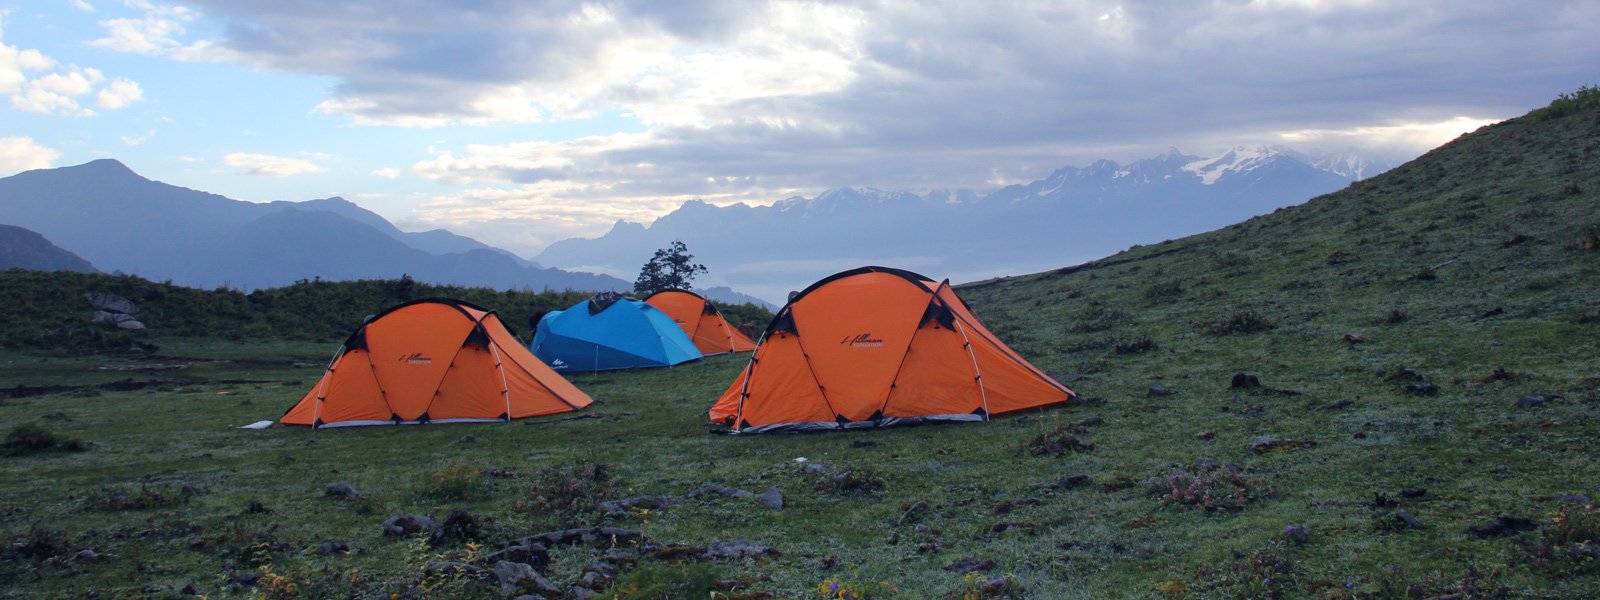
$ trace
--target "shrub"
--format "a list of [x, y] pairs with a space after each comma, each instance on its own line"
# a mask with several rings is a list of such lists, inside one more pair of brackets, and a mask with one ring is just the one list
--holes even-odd
[[1353, 587], [1359, 598], [1425, 598], [1498, 599], [1510, 597], [1510, 589], [1500, 581], [1504, 575], [1499, 568], [1481, 572], [1472, 566], [1462, 576], [1452, 576], [1442, 571], [1418, 578], [1397, 566], [1391, 568], [1382, 576]]
[[1543, 528], [1538, 541], [1518, 540], [1526, 557], [1524, 561], [1537, 568], [1567, 574], [1600, 573], [1600, 510], [1591, 504], [1580, 506], [1565, 506], [1552, 517], [1552, 526]]
[[1061, 457], [1071, 453], [1084, 453], [1094, 451], [1095, 446], [1091, 443], [1079, 439], [1073, 434], [1078, 432], [1078, 428], [1074, 426], [1070, 428], [1057, 421], [1055, 425], [1048, 430], [1042, 431], [1030, 438], [1023, 441], [1021, 445], [1021, 454], [1031, 456], [1043, 456], [1047, 455]]
[[1217, 321], [1211, 328], [1211, 332], [1216, 335], [1228, 335], [1242, 333], [1253, 333], [1273, 329], [1276, 325], [1264, 316], [1254, 310], [1245, 310], [1225, 316]]
[[720, 597], [716, 594], [720, 580], [718, 573], [709, 565], [696, 563], [666, 564], [652, 562], [640, 564], [638, 568], [621, 575], [613, 586], [598, 598], [606, 600], [646, 600], [680, 598], [697, 598]]
[[1171, 299], [1180, 296], [1183, 290], [1181, 284], [1175, 280], [1152, 284], [1144, 290], [1144, 299], [1152, 301], [1157, 301]]
[[1218, 270], [1227, 270], [1248, 267], [1252, 262], [1248, 256], [1238, 252], [1229, 251], [1217, 254], [1213, 256], [1212, 260], [1214, 267]]
[[1092, 304], [1073, 317], [1073, 324], [1070, 328], [1074, 332], [1087, 333], [1107, 330], [1117, 326], [1126, 314], [1121, 310], [1111, 306], [1102, 304]]
[[1575, 92], [1561, 94], [1547, 106], [1530, 112], [1529, 116], [1535, 120], [1542, 121], [1563, 117], [1574, 113], [1585, 108], [1600, 106], [1600, 87], [1591, 85], [1581, 87]]
[[820, 598], [835, 600], [867, 600], [877, 598], [888, 598], [895, 597], [899, 590], [894, 586], [886, 582], [869, 583], [863, 582], [853, 582], [841, 579], [828, 579], [819, 584], [816, 591]]
[[1398, 309], [1392, 309], [1387, 313], [1372, 322], [1376, 325], [1390, 325], [1402, 323], [1409, 319], [1409, 315], [1405, 311]]
[[28, 423], [12, 428], [0, 446], [7, 455], [17, 456], [49, 452], [75, 452], [85, 450], [84, 444], [77, 440], [60, 436], [36, 424]]
[[490, 483], [483, 475], [481, 471], [462, 464], [452, 464], [428, 474], [428, 480], [419, 492], [421, 496], [442, 500], [467, 501], [479, 500], [488, 497], [492, 492]]
[[1275, 540], [1245, 556], [1234, 554], [1240, 558], [1216, 568], [1204, 567], [1197, 570], [1196, 575], [1202, 581], [1196, 587], [1203, 591], [1220, 592], [1223, 597], [1275, 599], [1300, 596], [1301, 576], [1281, 541]]
[[1148, 479], [1142, 484], [1147, 493], [1160, 499], [1163, 504], [1211, 512], [1238, 511], [1251, 504], [1276, 495], [1275, 491], [1264, 486], [1262, 481], [1226, 467], [1221, 467], [1196, 473], [1180, 468], [1173, 467], [1154, 477]]
[[959, 587], [950, 597], [962, 600], [985, 600], [1011, 598], [1016, 590], [1016, 579], [1009, 575], [1003, 576], [990, 576], [981, 572], [973, 571], [965, 574]]
[[1128, 340], [1123, 340], [1116, 343], [1112, 350], [1117, 354], [1136, 354], [1154, 350], [1158, 347], [1153, 340], [1145, 337], [1141, 337]]
[[886, 489], [887, 484], [875, 466], [845, 465], [834, 472], [819, 471], [808, 473], [813, 486], [832, 494], [844, 496], [862, 496], [875, 494]]
[[137, 489], [129, 487], [104, 487], [85, 496], [85, 504], [91, 508], [106, 511], [144, 510], [172, 506], [188, 502], [192, 495], [180, 487], [170, 485], [153, 487], [148, 484], [140, 484]]
[[612, 469], [609, 465], [593, 463], [581, 463], [577, 465], [566, 464], [548, 467], [537, 471], [533, 474], [533, 483], [525, 498], [514, 504], [514, 509], [520, 512], [552, 512], [573, 515], [596, 511], [599, 502], [616, 494], [621, 482], [612, 474]]
[[14, 556], [35, 561], [42, 561], [67, 555], [74, 551], [69, 538], [63, 531], [45, 528], [35, 522], [26, 532], [15, 535], [4, 551], [0, 551], [0, 556]]

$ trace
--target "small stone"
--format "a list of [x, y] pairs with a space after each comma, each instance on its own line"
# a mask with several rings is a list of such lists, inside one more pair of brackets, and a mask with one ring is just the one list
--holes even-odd
[[317, 549], [317, 554], [326, 556], [341, 553], [347, 553], [351, 550], [347, 543], [341, 540], [329, 540], [319, 545]]
[[535, 571], [531, 565], [506, 561], [500, 561], [495, 564], [493, 571], [499, 583], [502, 594], [509, 596], [517, 594], [521, 591], [532, 589], [535, 597], [550, 598], [562, 598], [562, 590]]
[[713, 541], [704, 552], [706, 557], [712, 559], [737, 560], [752, 557], [768, 556], [774, 554], [770, 547], [764, 546], [743, 540], [730, 540], [726, 541]]
[[851, 442], [850, 447], [853, 448], [868, 448], [877, 446], [877, 442], [872, 440], [856, 440]]
[[75, 559], [82, 562], [94, 562], [100, 559], [102, 557], [98, 553], [91, 549], [85, 549], [80, 551], [75, 555]]
[[1248, 389], [1260, 387], [1261, 385], [1259, 378], [1255, 375], [1242, 372], [1237, 372], [1232, 376], [1230, 384], [1230, 389]]
[[253, 499], [250, 499], [245, 510], [246, 513], [257, 514], [264, 514], [272, 512], [258, 499]]
[[1344, 341], [1350, 344], [1355, 344], [1364, 343], [1366, 340], [1360, 335], [1353, 333], [1348, 333], [1343, 336]]
[[462, 437], [458, 440], [458, 443], [465, 444], [476, 442], [477, 438], [473, 435], [469, 434]]
[[1419, 520], [1406, 511], [1404, 510], [1397, 510], [1394, 516], [1399, 521], [1407, 528], [1414, 529], [1419, 529], [1423, 527]]
[[1342, 399], [1331, 404], [1326, 407], [1327, 410], [1340, 410], [1348, 407], [1354, 404], [1354, 400]]
[[967, 557], [956, 561], [944, 567], [943, 570], [950, 572], [958, 573], [981, 572], [986, 573], [995, 568], [996, 564], [994, 561]]
[[1163, 385], [1158, 384], [1149, 386], [1147, 392], [1147, 397], [1153, 397], [1166, 396], [1171, 394], [1171, 391]]
[[[1424, 381], [1425, 377], [1418, 371], [1412, 368], [1406, 368], [1401, 370], [1394, 375], [1390, 376], [1390, 379], [1420, 381]], [[1382, 371], [1379, 372], [1381, 376]]]
[[389, 536], [400, 536], [413, 535], [427, 532], [433, 528], [434, 522], [430, 517], [405, 514], [392, 516], [383, 523], [383, 534]]
[[784, 497], [777, 486], [773, 486], [767, 491], [761, 494], [756, 497], [757, 502], [769, 508], [776, 510], [784, 508]]
[[830, 465], [818, 463], [807, 463], [802, 468], [802, 473], [809, 474], [830, 473], [836, 471], [836, 467]]
[[1408, 384], [1403, 388], [1407, 394], [1419, 396], [1430, 396], [1438, 394], [1438, 388], [1435, 384], [1427, 382], [1421, 382]]
[[478, 528], [475, 517], [466, 511], [459, 509], [452, 509], [438, 526], [430, 532], [430, 545], [437, 547], [452, 541], [461, 541], [473, 539], [477, 536]]
[[719, 485], [705, 485], [690, 492], [686, 495], [691, 498], [698, 498], [713, 494], [726, 497], [745, 498], [756, 496], [753, 492]]
[[1468, 533], [1478, 538], [1507, 537], [1521, 532], [1534, 530], [1539, 527], [1534, 520], [1528, 518], [1504, 515], [1487, 524], [1468, 527]]
[[1081, 420], [1078, 424], [1079, 427], [1088, 427], [1099, 426], [1105, 424], [1105, 420], [1098, 416], [1092, 416]]
[[326, 486], [325, 495], [350, 498], [358, 498], [362, 495], [351, 486], [343, 481]]
[[259, 581], [263, 574], [255, 571], [243, 571], [232, 574], [227, 581], [233, 584], [246, 587], [255, 585], [256, 582]]
[[1269, 436], [1257, 436], [1252, 442], [1248, 450], [1255, 454], [1264, 454], [1270, 451], [1314, 447], [1316, 443], [1306, 440], [1280, 439]]
[[1521, 397], [1517, 400], [1517, 405], [1522, 408], [1532, 408], [1540, 406], [1562, 398], [1561, 396], [1542, 394], [1534, 394]]
[[1092, 482], [1091, 477], [1085, 474], [1073, 474], [1060, 479], [1051, 486], [1057, 489], [1073, 489], [1090, 485]]

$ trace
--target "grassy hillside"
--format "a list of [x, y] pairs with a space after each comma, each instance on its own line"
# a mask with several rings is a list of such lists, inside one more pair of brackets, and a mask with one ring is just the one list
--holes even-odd
[[[162, 338], [153, 356], [0, 354], [0, 391], [27, 384], [0, 403], [0, 423], [15, 424], [0, 480], [0, 596], [53, 595], [416, 597], [498, 594], [488, 557], [509, 540], [566, 527], [609, 526], [641, 534], [554, 546], [539, 572], [570, 592], [602, 561], [617, 568], [611, 597], [772, 597], [1020, 598], [1195, 597], [1427, 598], [1600, 596], [1600, 517], [1589, 500], [1600, 496], [1600, 342], [1600, 106], [1579, 105], [1489, 127], [1350, 189], [1215, 232], [1136, 249], [1088, 265], [965, 286], [960, 291], [991, 330], [1088, 399], [1082, 405], [967, 424], [814, 435], [710, 436], [702, 414], [743, 365], [743, 356], [724, 356], [671, 369], [576, 376], [574, 382], [598, 400], [590, 411], [505, 424], [393, 428], [233, 430], [232, 426], [279, 415], [315, 381], [329, 346], [286, 341]], [[456, 507], [472, 513], [476, 528], [437, 543], [382, 535], [384, 519], [405, 512], [441, 518]], [[740, 539], [770, 547], [776, 554], [704, 560], [705, 546]], [[736, 497], [690, 494], [707, 485], [783, 493], [781, 510]], [[603, 510], [599, 501], [660, 495], [680, 503]], [[336, 481], [361, 491], [360, 499], [327, 494]]]

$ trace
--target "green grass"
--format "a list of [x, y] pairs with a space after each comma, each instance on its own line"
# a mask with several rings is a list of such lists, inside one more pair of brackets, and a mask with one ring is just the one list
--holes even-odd
[[[0, 596], [131, 596], [148, 586], [221, 595], [376, 597], [428, 589], [439, 595], [494, 595], [493, 581], [424, 570], [429, 561], [471, 561], [507, 539], [575, 525], [640, 528], [651, 543], [700, 545], [738, 538], [773, 547], [776, 557], [698, 564], [644, 558], [622, 577], [640, 590], [731, 578], [784, 598], [821, 598], [817, 587], [834, 582], [884, 597], [957, 598], [978, 580], [943, 568], [961, 558], [991, 559], [1015, 598], [1178, 597], [1420, 598], [1447, 595], [1567, 598], [1600, 596], [1600, 572], [1573, 551], [1600, 535], [1599, 519], [1551, 496], [1600, 496], [1600, 285], [1600, 251], [1586, 245], [1600, 227], [1600, 109], [1582, 107], [1569, 115], [1494, 125], [1348, 190], [1210, 233], [1135, 249], [1089, 265], [968, 285], [958, 290], [988, 326], [1025, 356], [1084, 395], [1084, 404], [973, 423], [812, 435], [712, 436], [703, 413], [743, 366], [744, 356], [724, 356], [669, 369], [574, 376], [573, 381], [597, 400], [585, 419], [562, 415], [502, 424], [244, 431], [233, 427], [282, 414], [317, 378], [338, 339], [309, 342], [156, 337], [154, 354], [0, 353], [0, 388], [52, 385], [67, 388], [0, 403], [0, 424], [34, 424], [89, 449], [6, 457], [0, 467]], [[455, 507], [479, 516], [481, 548], [383, 537], [379, 525], [391, 514], [442, 516]], [[555, 547], [546, 576], [567, 588], [609, 547]], [[684, 496], [706, 484], [783, 492], [787, 506], [776, 512], [747, 499]], [[604, 516], [588, 502], [648, 495], [684, 497], [677, 507]], [[1484, 539], [1468, 531], [1504, 515], [1534, 518], [1540, 530]], [[1211, 503], [1162, 490], [1163, 475], [1241, 496]], [[802, 471], [804, 463], [833, 465], [853, 473], [844, 480]], [[1408, 368], [1438, 388], [1432, 395], [1410, 395]], [[335, 481], [353, 485], [362, 499], [328, 497], [324, 488]], [[1300, 442], [1257, 454], [1250, 449], [1260, 436]], [[1236, 372], [1257, 375], [1260, 388], [1230, 389]], [[324, 556], [315, 547], [337, 538], [353, 552]], [[1561, 397], [1540, 406], [1520, 407], [1517, 399], [1536, 393]], [[266, 573], [253, 587], [226, 583], [237, 573]], [[1397, 526], [1396, 509], [1416, 517], [1422, 529]], [[146, 385], [126, 392], [105, 387], [126, 378]], [[1056, 485], [1074, 473], [1091, 477], [1087, 486]], [[1307, 528], [1304, 540], [1284, 534], [1290, 524]], [[102, 559], [74, 559], [85, 548]]]

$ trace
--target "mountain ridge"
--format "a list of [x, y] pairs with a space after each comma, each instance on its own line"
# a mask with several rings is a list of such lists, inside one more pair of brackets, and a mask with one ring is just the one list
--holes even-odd
[[55, 245], [39, 233], [17, 226], [0, 224], [0, 270], [11, 269], [24, 269], [44, 271], [70, 271], [88, 273], [98, 273], [91, 263], [72, 253]]
[[[39, 232], [102, 268], [201, 287], [223, 286], [247, 289], [285, 285], [299, 280], [321, 278], [392, 278], [406, 274], [422, 281], [513, 289], [573, 289], [595, 291], [629, 289], [628, 283], [613, 277], [542, 267], [480, 242], [440, 230], [416, 233], [400, 231], [383, 218], [341, 198], [294, 202], [250, 203], [145, 178], [115, 159], [100, 159], [79, 165], [28, 171], [0, 179], [0, 221]], [[296, 264], [294, 269], [281, 268], [284, 257]], [[310, 229], [284, 226], [293, 221]]]
[[708, 283], [733, 286], [780, 304], [786, 291], [829, 273], [866, 264], [897, 263], [962, 280], [1027, 271], [1104, 256], [1128, 246], [1194, 233], [1281, 208], [1348, 185], [1353, 177], [1379, 167], [1351, 152], [1338, 155], [1312, 155], [1277, 146], [1239, 146], [1213, 157], [1190, 156], [1174, 148], [1158, 156], [1123, 164], [1108, 160], [1057, 169], [1041, 180], [1006, 186], [983, 195], [969, 190], [890, 191], [871, 187], [833, 187], [811, 198], [792, 196], [767, 205], [736, 204], [720, 207], [693, 199], [647, 225], [620, 220], [598, 238], [569, 238], [550, 244], [534, 258], [537, 262], [626, 276], [637, 256], [681, 239], [711, 271]]

